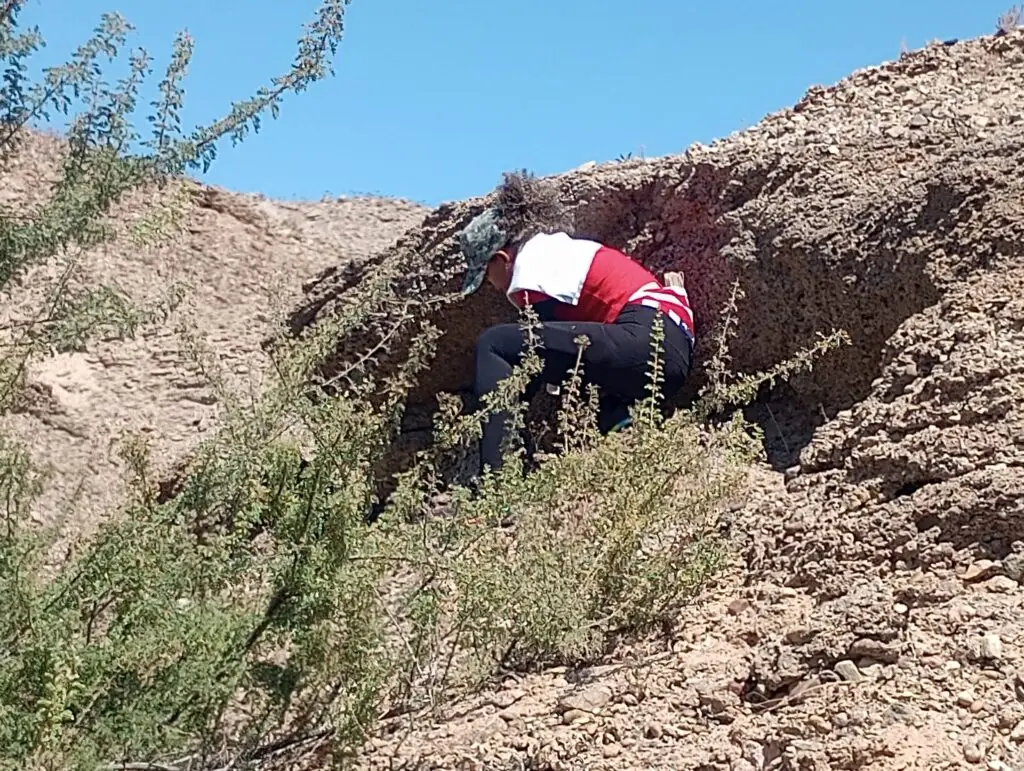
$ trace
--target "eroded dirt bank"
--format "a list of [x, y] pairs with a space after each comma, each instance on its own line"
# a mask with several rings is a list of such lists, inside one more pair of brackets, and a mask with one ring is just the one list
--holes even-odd
[[[507, 681], [502, 689], [434, 716], [394, 725], [394, 734], [376, 741], [366, 764], [381, 767], [416, 757], [437, 768], [893, 769], [1024, 768], [1024, 591], [1024, 241], [1024, 31], [1012, 35], [932, 46], [820, 89], [743, 133], [678, 156], [576, 169], [557, 180], [583, 231], [623, 247], [656, 270], [683, 270], [696, 307], [701, 354], [706, 353], [734, 278], [745, 288], [732, 355], [737, 370], [761, 369], [811, 343], [817, 333], [844, 327], [854, 342], [760, 404], [777, 468], [800, 464], [785, 475], [766, 466], [753, 472], [749, 500], [726, 515], [736, 542], [736, 563], [701, 603], [681, 615], [676, 642], [636, 645], [589, 673], [555, 671]], [[395, 270], [399, 284], [434, 293], [454, 290], [460, 265], [452, 236], [486, 201], [478, 200], [441, 207], [390, 249], [317, 281], [291, 319], [296, 329], [314, 321], [374, 270]], [[442, 365], [431, 370], [413, 403], [428, 406], [433, 393], [468, 388], [472, 342], [483, 327], [509, 312], [497, 297], [482, 295], [433, 316], [443, 329]], [[354, 337], [342, 342], [341, 360], [362, 344]]]

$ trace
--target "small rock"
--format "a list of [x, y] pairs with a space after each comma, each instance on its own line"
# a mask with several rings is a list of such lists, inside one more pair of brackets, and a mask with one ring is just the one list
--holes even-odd
[[597, 167], [597, 162], [592, 160], [581, 164], [577, 167], [576, 171], [588, 171], [593, 169]]
[[867, 658], [863, 658], [855, 662], [857, 667], [864, 676], [868, 678], [876, 678], [880, 677], [883, 671], [883, 665], [873, 659]]
[[998, 660], [1002, 658], [1003, 653], [1002, 642], [999, 636], [993, 633], [990, 633], [983, 636], [979, 646], [979, 656], [984, 659], [993, 660]]
[[841, 660], [835, 664], [834, 670], [842, 679], [848, 682], [855, 683], [860, 682], [865, 679], [855, 664], [849, 660]]
[[923, 114], [917, 113], [911, 117], [909, 121], [909, 125], [914, 128], [921, 128], [927, 126], [928, 120]]
[[609, 744], [603, 747], [602, 753], [603, 757], [608, 759], [617, 757], [620, 754], [621, 750], [620, 746], [617, 744]]
[[862, 638], [855, 641], [850, 647], [847, 655], [851, 658], [871, 658], [878, 662], [893, 664], [899, 661], [900, 655], [900, 648], [898, 643], [885, 643], [879, 640], [867, 638]]
[[559, 711], [564, 712], [575, 710], [597, 714], [611, 701], [613, 694], [610, 688], [605, 685], [595, 685], [584, 690], [566, 695], [559, 700], [558, 707]]
[[653, 722], [648, 722], [644, 729], [644, 734], [647, 738], [654, 739], [660, 738], [663, 734], [663, 730], [660, 724]]
[[1009, 736], [1012, 741], [1019, 743], [1024, 743], [1024, 720], [1021, 720], [1012, 730]]
[[800, 475], [801, 471], [801, 465], [795, 465], [787, 468], [784, 472], [784, 478], [787, 482], [791, 481], [795, 479]]
[[808, 643], [814, 638], [815, 634], [810, 628], [799, 627], [785, 632], [785, 640], [792, 645], [803, 645]]
[[968, 691], [965, 691], [958, 694], [956, 701], [958, 705], [965, 708], [970, 706], [975, 700], [974, 694]]
[[1006, 576], [1001, 575], [992, 578], [983, 584], [986, 590], [993, 593], [1006, 594], [1014, 592], [1018, 589], [1018, 582]]
[[991, 560], [984, 559], [972, 563], [967, 569], [962, 577], [965, 582], [970, 583], [984, 580], [993, 576], [998, 571], [998, 563]]
[[700, 706], [706, 709], [711, 715], [719, 715], [727, 710], [730, 702], [735, 698], [729, 690], [727, 682], [720, 682], [708, 680], [701, 680], [693, 684]]
[[508, 730], [506, 722], [496, 716], [492, 715], [479, 720], [475, 721], [464, 729], [463, 735], [467, 740], [477, 743], [484, 743], [499, 735], [505, 734]]
[[971, 763], [980, 763], [984, 758], [984, 754], [978, 746], [974, 745], [966, 745], [963, 750], [965, 759]]
[[831, 722], [818, 715], [812, 715], [808, 720], [808, 724], [823, 733], [827, 733], [831, 732], [832, 728]]
[[637, 698], [634, 694], [630, 693], [625, 693], [622, 697], [622, 703], [629, 707], [633, 707], [637, 706], [639, 702]]
[[1009, 735], [1011, 729], [1013, 729], [1022, 718], [1022, 714], [1024, 714], [1024, 708], [1014, 704], [1008, 704], [1001, 709], [997, 716], [997, 722], [998, 728], [1004, 732], [1004, 734]]
[[590, 713], [577, 709], [571, 709], [562, 714], [562, 721], [564, 725], [584, 724], [590, 721]]
[[1003, 570], [1007, 577], [1018, 582], [1024, 579], [1024, 553], [1015, 553], [1006, 557], [1003, 562]]
[[500, 709], [505, 709], [524, 697], [525, 693], [521, 690], [515, 689], [500, 691], [492, 696], [490, 700], [492, 704]]
[[742, 598], [738, 598], [731, 601], [728, 605], [728, 612], [735, 617], [740, 615], [750, 608], [750, 602], [747, 600]]

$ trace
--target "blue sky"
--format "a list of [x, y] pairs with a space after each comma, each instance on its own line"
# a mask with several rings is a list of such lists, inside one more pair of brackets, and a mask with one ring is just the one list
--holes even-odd
[[[853, 70], [898, 57], [902, 42], [915, 49], [932, 39], [965, 38], [994, 32], [997, 17], [1012, 4], [1009, 0], [869, 0], [847, 3], [804, 0], [705, 2], [686, 0], [354, 0], [347, 13], [347, 34], [336, 59], [335, 76], [286, 101], [279, 117], [236, 148], [225, 142], [205, 181], [276, 198], [318, 199], [325, 194], [380, 194], [432, 204], [487, 192], [508, 169], [527, 168], [539, 174], [557, 173], [589, 160], [609, 160], [623, 153], [666, 155], [752, 125], [768, 113], [795, 103], [811, 84], [832, 84]], [[185, 28], [195, 37], [196, 48], [186, 92], [186, 125], [207, 122], [290, 66], [302, 23], [313, 17], [317, 0], [29, 0], [22, 22], [39, 25], [47, 44], [36, 64], [56, 64], [88, 36], [104, 11], [119, 11], [138, 28], [131, 42], [155, 56], [154, 86], [158, 81], [176, 31]]]

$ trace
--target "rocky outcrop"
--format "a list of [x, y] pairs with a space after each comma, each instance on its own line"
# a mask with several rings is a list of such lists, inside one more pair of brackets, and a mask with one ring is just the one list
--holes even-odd
[[[811, 344], [819, 332], [845, 328], [854, 344], [820, 360], [814, 370], [765, 395], [752, 410], [776, 436], [768, 457], [788, 472], [757, 469], [746, 503], [727, 515], [739, 554], [733, 571], [679, 619], [680, 637], [669, 647], [634, 643], [605, 666], [584, 672], [559, 670], [508, 680], [498, 689], [374, 744], [365, 762], [378, 768], [401, 759], [430, 758], [435, 767], [523, 768], [852, 769], [1024, 768], [1024, 636], [1020, 622], [1024, 560], [1024, 113], [1024, 30], [982, 39], [934, 45], [819, 89], [751, 129], [678, 156], [582, 168], [553, 179], [584, 232], [625, 248], [656, 271], [683, 270], [696, 307], [700, 358], [706, 358], [733, 280], [744, 288], [731, 359], [737, 371], [761, 370]], [[483, 199], [443, 207], [386, 252], [318, 282], [292, 319], [297, 328], [311, 323], [377, 270], [436, 294], [454, 290], [459, 263], [452, 236], [484, 203]], [[425, 378], [413, 404], [427, 404], [434, 392], [468, 387], [472, 342], [485, 325], [509, 312], [492, 294], [437, 310], [432, 317], [445, 331], [439, 365]], [[560, 705], [597, 694], [598, 707], [567, 711]], [[355, 338], [341, 342], [340, 359], [357, 350]]]
[[[885, 65], [856, 72], [832, 88], [812, 88], [796, 106], [769, 116], [753, 128], [707, 146], [695, 146], [678, 156], [606, 164], [554, 178], [581, 231], [625, 249], [655, 271], [683, 270], [695, 306], [699, 360], [707, 357], [733, 282], [738, 280], [746, 295], [737, 309], [737, 336], [730, 347], [734, 369], [745, 372], [767, 368], [815, 342], [817, 334], [845, 328], [853, 344], [826, 357], [810, 375], [793, 379], [777, 409], [797, 416], [801, 430], [785, 438], [790, 462], [814, 427], [867, 397], [883, 366], [883, 350], [901, 325], [980, 273], [1020, 258], [1022, 237], [1022, 119], [1019, 105], [1024, 82], [1024, 41], [1018, 32], [987, 39], [932, 46]], [[461, 263], [453, 236], [487, 202], [487, 198], [441, 206], [388, 250], [316, 280], [290, 318], [296, 331], [317, 321], [373, 275], [389, 274], [406, 295], [436, 297], [456, 291]], [[437, 362], [411, 398], [414, 405], [428, 404], [437, 392], [470, 388], [473, 340], [488, 324], [513, 318], [504, 300], [487, 290], [468, 300], [448, 304], [423, 314], [443, 330]], [[363, 333], [341, 340], [338, 361], [358, 355], [371, 342]], [[684, 397], [701, 385], [699, 369]]]

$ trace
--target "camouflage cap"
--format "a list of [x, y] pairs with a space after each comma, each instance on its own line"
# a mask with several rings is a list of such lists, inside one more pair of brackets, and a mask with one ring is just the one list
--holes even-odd
[[507, 242], [508, 234], [499, 223], [499, 212], [493, 208], [485, 211], [473, 219], [458, 235], [461, 250], [466, 258], [467, 264], [462, 293], [466, 295], [475, 293], [481, 286], [485, 277], [488, 263], [497, 251]]

